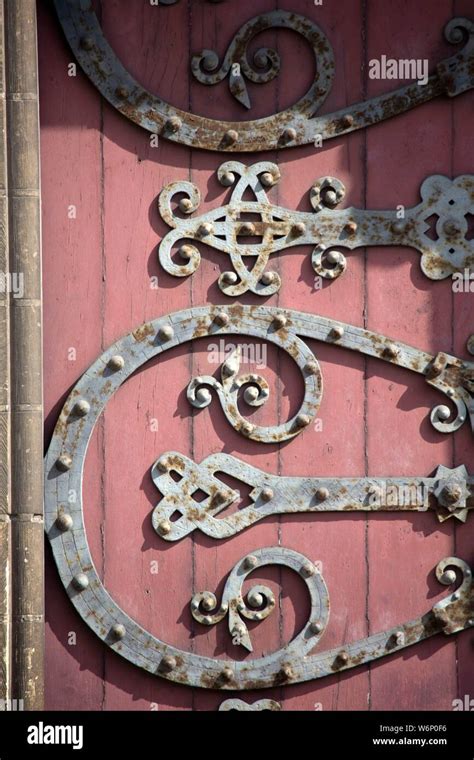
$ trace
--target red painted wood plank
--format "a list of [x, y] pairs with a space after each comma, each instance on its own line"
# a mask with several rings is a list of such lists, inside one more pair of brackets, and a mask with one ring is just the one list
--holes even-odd
[[[50, 434], [68, 390], [100, 351], [101, 296], [100, 155], [100, 98], [79, 73], [74, 77], [68, 76], [68, 66], [72, 58], [51, 11], [41, 4], [38, 8], [43, 214], [44, 353], [46, 434]], [[74, 612], [60, 583], [51, 557], [47, 548], [46, 569], [46, 708], [51, 709], [98, 710], [102, 705], [104, 651], [95, 643], [95, 638]], [[100, 573], [100, 527], [103, 517], [100, 505], [100, 482], [96, 479], [88, 479], [85, 492], [90, 517], [99, 529], [89, 537]], [[93, 446], [91, 452], [99, 471], [103, 468], [100, 450]]]

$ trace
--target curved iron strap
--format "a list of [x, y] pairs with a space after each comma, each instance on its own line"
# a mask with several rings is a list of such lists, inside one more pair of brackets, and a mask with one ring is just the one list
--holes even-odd
[[[298, 573], [305, 581], [311, 600], [310, 620], [292, 641], [277, 652], [255, 660], [238, 662], [208, 658], [185, 652], [154, 637], [124, 612], [108, 594], [94, 566], [86, 536], [82, 503], [82, 482], [84, 461], [94, 425], [107, 402], [124, 381], [140, 366], [156, 355], [178, 344], [215, 333], [251, 335], [269, 340], [293, 354], [298, 362], [304, 358], [305, 383], [319, 372], [314, 357], [297, 335], [340, 342], [347, 347], [397, 363], [427, 376], [434, 366], [443, 367], [437, 377], [428, 381], [446, 392], [452, 390], [460, 405], [460, 383], [467, 366], [458, 360], [448, 356], [449, 366], [436, 364], [439, 359], [402, 344], [397, 346], [372, 333], [346, 325], [330, 338], [335, 323], [328, 319], [298, 312], [283, 312], [275, 308], [236, 305], [229, 307], [204, 307], [178, 312], [144, 325], [115, 343], [91, 366], [72, 391], [62, 410], [45, 460], [45, 527], [64, 586], [78, 612], [99, 638], [127, 660], [150, 672], [179, 683], [207, 688], [238, 689], [271, 687], [277, 684], [301, 682], [350, 668], [409, 646], [440, 632], [451, 634], [474, 625], [470, 570], [462, 560], [451, 558], [442, 561], [437, 568], [438, 579], [450, 585], [456, 580], [455, 571], [445, 569], [451, 565], [463, 573], [463, 581], [459, 589], [438, 603], [422, 617], [347, 646], [314, 655], [309, 654], [322, 635], [328, 619], [328, 596], [325, 584], [316, 566], [296, 552], [278, 547], [259, 550], [239, 563], [230, 574], [219, 607], [215, 595], [208, 591], [194, 597], [191, 607], [194, 617], [207, 626], [227, 616], [234, 643], [251, 649], [250, 635], [243, 618], [259, 621], [270, 614], [275, 605], [271, 590], [261, 585], [253, 587], [244, 601], [241, 591], [243, 581], [254, 569], [269, 564], [283, 564]], [[69, 496], [73, 491], [78, 497], [72, 504]], [[439, 421], [435, 424], [449, 426], [454, 424]]]
[[329, 343], [398, 365], [425, 377], [427, 383], [444, 393], [455, 406], [455, 417], [447, 405], [438, 405], [432, 409], [430, 417], [433, 425], [440, 433], [454, 432], [469, 418], [474, 430], [474, 364], [442, 352], [435, 356], [365, 329], [309, 313], [263, 306], [245, 306], [237, 304], [228, 306], [206, 306], [175, 312], [143, 325], [118, 341], [102, 355], [77, 384], [62, 411], [58, 429], [64, 433], [64, 455], [73, 456], [68, 449], [77, 445], [76, 431], [90, 430], [108, 400], [122, 383], [139, 367], [155, 356], [175, 346], [201, 337], [218, 338], [224, 335], [249, 335], [272, 343], [287, 352], [299, 367], [304, 383], [304, 397], [298, 412], [286, 422], [275, 426], [265, 427], [253, 424], [243, 417], [238, 407], [239, 391], [245, 387], [243, 399], [248, 406], [262, 405], [269, 397], [269, 387], [262, 376], [251, 373], [239, 375], [239, 349], [234, 350], [221, 366], [221, 382], [212, 376], [200, 376], [192, 379], [188, 387], [188, 400], [197, 408], [209, 407], [212, 397], [208, 387], [215, 389], [226, 417], [236, 431], [255, 441], [273, 443], [288, 440], [302, 432], [316, 417], [322, 394], [322, 376], [316, 357], [300, 336]]
[[[314, 143], [316, 139], [325, 140], [360, 129], [406, 111], [443, 94], [454, 96], [474, 87], [474, 23], [466, 18], [453, 18], [445, 28], [445, 36], [449, 43], [460, 44], [467, 35], [467, 43], [461, 51], [440, 63], [425, 85], [411, 83], [385, 95], [376, 97], [325, 116], [315, 117], [314, 113], [328, 95], [334, 72], [334, 62], [331, 46], [323, 32], [311, 21], [300, 15], [284, 11], [274, 11], [251, 19], [237, 34], [227, 53], [240, 68], [231, 75], [231, 90], [247, 105], [242, 73], [254, 81], [260, 77], [274, 76], [279, 65], [274, 51], [259, 50], [255, 64], [263, 68], [260, 75], [251, 68], [246, 57], [246, 45], [262, 29], [278, 27], [290, 28], [304, 36], [313, 48], [317, 70], [313, 83], [303, 98], [290, 108], [274, 115], [253, 121], [231, 122], [213, 120], [178, 109], [143, 88], [122, 65], [106, 40], [89, 0], [55, 0], [57, 13], [67, 39], [80, 65], [103, 96], [121, 113], [147, 130], [176, 142], [205, 149], [238, 152], [265, 150]], [[218, 63], [212, 51], [205, 51], [193, 59], [192, 69], [203, 81], [202, 64], [209, 69]], [[211, 71], [207, 73], [211, 80], [222, 75]], [[230, 58], [226, 57], [223, 64], [225, 71]]]
[[[164, 269], [173, 276], [184, 277], [194, 273], [200, 264], [201, 257], [198, 248], [185, 240], [202, 243], [228, 254], [234, 270], [223, 272], [218, 281], [221, 291], [234, 298], [248, 291], [267, 297], [280, 289], [281, 279], [277, 272], [265, 271], [270, 256], [278, 251], [306, 244], [313, 244], [312, 264], [316, 274], [329, 279], [339, 277], [346, 268], [346, 258], [339, 250], [334, 252], [333, 247], [352, 249], [374, 245], [383, 246], [406, 245], [422, 252], [421, 267], [425, 275], [434, 280], [443, 279], [457, 272], [464, 274], [474, 268], [474, 239], [469, 221], [474, 219], [474, 175], [464, 175], [453, 180], [441, 175], [434, 175], [425, 179], [420, 188], [422, 202], [413, 208], [398, 210], [362, 210], [352, 207], [335, 210], [346, 194], [342, 181], [332, 177], [321, 177], [311, 187], [309, 198], [313, 211], [309, 212], [291, 210], [270, 204], [265, 189], [280, 181], [279, 167], [271, 162], [259, 162], [248, 166], [232, 159], [222, 164], [217, 171], [219, 182], [226, 187], [235, 186], [227, 204], [188, 219], [177, 215], [173, 206], [174, 196], [181, 196], [177, 208], [188, 217], [198, 209], [202, 198], [198, 187], [187, 181], [174, 182], [164, 187], [159, 196], [158, 206], [161, 217], [173, 229], [164, 236], [159, 247], [159, 260]], [[175, 263], [171, 254], [176, 245], [182, 263]], [[245, 262], [251, 256], [256, 261], [250, 269]], [[255, 221], [245, 221], [245, 214], [252, 214]], [[249, 200], [247, 194], [250, 189], [256, 200]], [[253, 237], [252, 245], [245, 241]]]
[[[454, 469], [440, 466], [432, 478], [405, 477], [401, 478], [331, 478], [274, 476], [252, 466], [228, 454], [218, 453], [206, 457], [199, 465], [178, 452], [170, 451], [163, 454], [154, 464], [151, 471], [153, 482], [163, 497], [153, 511], [152, 518], [153, 527], [160, 536], [169, 541], [177, 541], [195, 530], [199, 530], [215, 539], [227, 538], [271, 515], [303, 513], [317, 515], [323, 512], [376, 511], [434, 511], [441, 523], [452, 517], [464, 522], [467, 518], [468, 511], [474, 509], [474, 476], [469, 477], [466, 468], [462, 465]], [[239, 491], [228, 487], [219, 476], [223, 473], [251, 487], [248, 498], [250, 503], [227, 516], [224, 512], [241, 499]], [[199, 500], [193, 498], [196, 490], [207, 496]]]

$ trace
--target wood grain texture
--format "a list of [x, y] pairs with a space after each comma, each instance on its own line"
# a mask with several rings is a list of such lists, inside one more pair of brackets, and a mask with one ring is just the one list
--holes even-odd
[[[217, 373], [218, 366], [211, 364], [208, 339], [172, 350], [134, 375], [110, 402], [93, 437], [85, 466], [85, 519], [93, 557], [107, 587], [123, 608], [160, 638], [206, 656], [243, 658], [231, 642], [224, 622], [210, 629], [193, 621], [188, 610], [193, 593], [207, 589], [219, 595], [233, 564], [255, 548], [280, 544], [321, 562], [332, 604], [330, 623], [321, 645], [326, 650], [410, 619], [432, 606], [440, 591], [431, 573], [439, 560], [453, 552], [471, 562], [472, 526], [437, 525], [431, 516], [295, 516], [269, 519], [228, 540], [216, 542], [196, 533], [175, 544], [164, 543], [152, 530], [150, 514], [159, 497], [148, 473], [160, 453], [173, 448], [199, 461], [212, 452], [225, 451], [266, 470], [287, 475], [342, 476], [430, 474], [438, 464], [455, 465], [472, 460], [472, 437], [466, 429], [449, 438], [431, 429], [426, 413], [440, 398], [419, 379], [395, 367], [315, 342], [312, 346], [323, 368], [325, 391], [317, 425], [283, 446], [257, 445], [232, 431], [216, 402], [201, 412], [190, 410], [184, 391], [191, 376]], [[49, 433], [68, 389], [107, 345], [145, 320], [192, 305], [230, 302], [216, 286], [217, 276], [229, 266], [223, 255], [202, 245], [202, 266], [189, 281], [170, 277], [157, 265], [157, 244], [168, 229], [157, 214], [156, 199], [163, 184], [185, 178], [197, 184], [203, 197], [200, 212], [225, 202], [229, 193], [216, 182], [215, 171], [228, 156], [193, 150], [161, 140], [152, 148], [149, 135], [108, 107], [81, 73], [68, 78], [67, 65], [72, 59], [51, 12], [40, 10], [40, 42], [44, 223], [46, 400]], [[459, 174], [472, 171], [471, 97], [441, 100], [315, 150], [312, 146], [276, 153], [236, 156], [245, 163], [266, 159], [278, 162], [283, 179], [268, 193], [273, 203], [308, 211], [308, 188], [319, 176], [334, 175], [347, 185], [346, 205], [386, 208], [417, 203], [420, 182], [431, 173]], [[404, 248], [374, 249], [351, 254], [345, 276], [319, 290], [310, 263], [310, 247], [300, 247], [271, 259], [284, 281], [279, 295], [267, 301], [365, 326], [430, 351], [444, 350], [462, 355], [472, 324], [473, 295], [453, 296], [449, 281], [431, 282], [420, 273], [418, 253]], [[254, 15], [282, 6], [275, 0], [232, 4], [182, 3], [167, 8], [102, 0], [100, 11], [105, 33], [120, 59], [143, 84], [177, 106], [215, 118], [240, 119], [249, 116], [230, 95], [226, 81], [213, 88], [198, 84], [189, 74], [189, 55], [208, 47], [222, 55], [238, 27]], [[425, 57], [434, 62], [451, 53], [440, 32], [451, 15], [469, 15], [468, 1], [417, 2], [344, 1], [316, 6], [309, 0], [286, 0], [284, 7], [312, 18], [326, 33], [335, 49], [336, 75], [325, 113], [391, 88], [394, 82], [368, 80], [368, 61], [383, 54], [398, 58]], [[75, 615], [50, 563], [48, 567], [47, 706], [57, 709], [217, 710], [223, 694], [185, 688], [142, 673], [104, 648]], [[311, 683], [238, 695], [250, 703], [260, 698], [278, 699], [286, 710], [449, 709], [457, 694], [473, 693], [472, 636], [466, 633], [456, 641], [437, 638], [382, 662]], [[282, 73], [271, 84], [249, 86], [252, 119], [283, 109], [303, 93], [312, 73], [311, 53], [295, 33], [286, 31], [266, 31], [255, 46], [274, 46], [281, 55]], [[307, 619], [307, 598], [300, 580], [290, 572], [270, 570], [251, 576], [275, 589], [280, 609], [252, 630], [254, 656], [280, 648]], [[275, 425], [295, 410], [301, 397], [300, 378], [289, 358], [269, 346], [263, 370], [272, 390], [268, 404], [252, 413], [252, 422]], [[265, 303], [247, 293], [241, 303]], [[68, 219], [68, 205], [76, 205], [76, 219]], [[70, 632], [76, 632], [76, 645], [67, 644]], [[76, 348], [75, 361], [67, 360], [70, 347]]]

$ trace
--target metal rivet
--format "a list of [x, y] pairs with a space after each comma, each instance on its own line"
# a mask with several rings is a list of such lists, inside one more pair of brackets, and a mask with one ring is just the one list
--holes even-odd
[[174, 330], [172, 326], [170, 325], [165, 325], [161, 327], [160, 327], [158, 331], [158, 337], [159, 337], [161, 341], [168, 341], [172, 339], [174, 335]]
[[274, 272], [264, 272], [261, 277], [261, 281], [264, 285], [268, 285], [272, 284], [275, 280], [276, 276]]
[[190, 198], [182, 198], [179, 202], [178, 206], [179, 206], [180, 211], [184, 213], [189, 213], [193, 208], [193, 204]]
[[128, 89], [124, 86], [120, 86], [116, 88], [115, 93], [118, 98], [123, 99], [128, 98], [130, 93]]
[[344, 226], [344, 230], [347, 234], [351, 235], [355, 234], [358, 228], [358, 227], [357, 223], [353, 221], [348, 221]]
[[70, 514], [62, 512], [56, 518], [55, 524], [61, 531], [65, 532], [69, 530], [73, 527], [73, 519]]
[[240, 225], [238, 232], [239, 235], [245, 236], [249, 236], [254, 234], [255, 232], [255, 226], [253, 223], [249, 222], [245, 222]]
[[253, 425], [247, 421], [245, 421], [241, 424], [240, 429], [240, 431], [245, 435], [250, 436], [254, 430], [254, 425]]
[[286, 326], [287, 322], [287, 318], [282, 314], [279, 314], [275, 315], [272, 321], [273, 325], [276, 329], [280, 329]]
[[256, 387], [252, 386], [249, 387], [244, 390], [244, 398], [247, 403], [251, 405], [252, 405], [259, 396], [259, 391]]
[[383, 352], [384, 356], [388, 357], [389, 358], [395, 358], [398, 356], [399, 352], [399, 348], [394, 344], [390, 344], [385, 347]]
[[260, 496], [263, 502], [268, 502], [273, 498], [274, 494], [273, 490], [269, 487], [264, 487], [261, 492]]
[[215, 604], [213, 598], [210, 596], [206, 596], [202, 599], [201, 604], [202, 608], [208, 612], [214, 609]]
[[120, 640], [124, 638], [126, 634], [126, 629], [124, 625], [122, 624], [114, 624], [111, 629], [111, 633], [114, 638], [118, 640]]
[[165, 123], [165, 127], [166, 131], [174, 133], [178, 132], [182, 125], [182, 120], [177, 116], [173, 116], [167, 119]]
[[205, 237], [213, 233], [213, 229], [214, 229], [212, 224], [208, 222], [205, 222], [200, 224], [197, 230], [197, 235], [200, 237]]
[[445, 405], [440, 405], [437, 409], [437, 415], [438, 419], [443, 420], [448, 420], [451, 415], [451, 410]]
[[234, 144], [237, 142], [239, 135], [237, 131], [233, 129], [228, 129], [230, 130], [227, 130], [224, 136], [224, 142], [227, 144]]
[[395, 646], [402, 646], [405, 644], [406, 638], [405, 640], [405, 635], [403, 631], [396, 631], [392, 636], [391, 638]]
[[192, 257], [193, 253], [193, 249], [191, 245], [183, 244], [178, 250], [178, 252], [180, 256], [183, 260], [189, 261]]
[[236, 273], [235, 272], [227, 271], [222, 274], [222, 281], [228, 284], [234, 284], [237, 282], [238, 278]]
[[452, 585], [456, 580], [456, 574], [454, 570], [450, 569], [444, 571], [441, 576], [441, 582], [446, 585]]
[[285, 143], [288, 142], [294, 141], [296, 138], [297, 134], [295, 129], [291, 127], [289, 127], [284, 130], [282, 134], [282, 139]]
[[343, 667], [348, 664], [349, 660], [349, 656], [347, 652], [340, 652], [337, 656], [335, 660], [335, 665], [338, 667]]
[[79, 573], [75, 575], [72, 581], [73, 585], [77, 590], [81, 591], [86, 589], [89, 585], [89, 579], [85, 573]]
[[203, 57], [201, 63], [203, 69], [208, 72], [212, 72], [217, 68], [219, 61], [217, 54], [213, 51], [209, 50]]
[[353, 116], [349, 114], [345, 114], [342, 118], [342, 123], [345, 128], [347, 128], [353, 125], [354, 121], [354, 117]]
[[463, 494], [463, 489], [460, 484], [455, 483], [451, 483], [444, 486], [441, 492], [441, 495], [444, 501], [448, 502], [450, 504], [455, 504], [462, 498]]
[[310, 419], [308, 415], [304, 414], [298, 414], [295, 420], [295, 423], [297, 427], [305, 427], [310, 424]]
[[467, 625], [470, 626], [474, 626], [474, 618], [470, 618], [469, 620], [468, 618]]
[[258, 561], [257, 557], [253, 555], [249, 555], [244, 559], [243, 563], [244, 569], [248, 570], [256, 567], [258, 563]]
[[161, 457], [156, 463], [156, 467], [160, 472], [165, 473], [169, 470], [170, 465], [169, 460], [165, 457]]
[[396, 234], [401, 234], [405, 231], [406, 227], [406, 223], [399, 220], [391, 223], [391, 231]]
[[62, 472], [66, 472], [71, 468], [72, 464], [72, 459], [69, 455], [61, 454], [56, 461], [56, 468]]
[[322, 624], [318, 621], [315, 621], [310, 624], [310, 629], [311, 633], [315, 634], [315, 635], [321, 632], [323, 628]]
[[322, 200], [325, 206], [337, 206], [337, 193], [333, 190], [327, 190], [324, 194], [324, 198]]
[[344, 334], [344, 328], [340, 326], [335, 326], [330, 330], [330, 335], [333, 339], [337, 340], [341, 338]]
[[81, 399], [75, 403], [72, 411], [75, 416], [81, 417], [85, 416], [89, 413], [90, 409], [90, 404], [85, 399]]
[[160, 662], [160, 669], [165, 672], [170, 672], [176, 668], [177, 664], [176, 658], [170, 655], [165, 655]]
[[166, 535], [170, 533], [172, 527], [170, 522], [166, 520], [159, 522], [157, 526], [158, 532], [162, 535]]
[[457, 590], [456, 592], [452, 594], [451, 599], [453, 601], [458, 601], [460, 598], [460, 594]]
[[215, 323], [220, 326], [224, 326], [228, 324], [230, 320], [229, 315], [225, 312], [217, 312], [214, 318]]
[[332, 250], [327, 253], [325, 258], [329, 264], [336, 265], [340, 262], [341, 258], [341, 256], [340, 252], [333, 250]]
[[233, 185], [235, 181], [235, 174], [229, 171], [224, 171], [220, 176], [220, 181], [223, 186], [225, 186], [229, 187]]
[[112, 371], [117, 371], [121, 370], [124, 366], [125, 362], [123, 357], [119, 355], [114, 355], [108, 360], [107, 365], [108, 369]]
[[328, 499], [329, 497], [329, 490], [325, 487], [321, 487], [316, 490], [316, 498], [320, 501], [324, 501]]
[[302, 222], [298, 222], [293, 225], [292, 224], [291, 230], [292, 234], [297, 237], [304, 235], [306, 231], [306, 225]]
[[81, 38], [80, 43], [81, 47], [85, 50], [91, 50], [94, 46], [94, 41], [93, 37], [85, 36]]
[[307, 578], [311, 577], [315, 574], [316, 570], [314, 566], [310, 563], [305, 563], [300, 569], [300, 573], [302, 576]]
[[[262, 606], [264, 602], [264, 598], [262, 594], [257, 591], [253, 589], [248, 593], [247, 598], [249, 605], [253, 608], [257, 608]], [[258, 619], [264, 619], [257, 614], [254, 616]]]
[[447, 220], [443, 225], [443, 229], [444, 233], [448, 236], [454, 236], [459, 234], [460, 233], [460, 229], [456, 222], [452, 220]]
[[306, 363], [306, 364], [304, 368], [307, 373], [310, 374], [317, 374], [318, 372], [318, 366], [316, 362], [311, 360]]
[[279, 675], [282, 680], [290, 680], [293, 676], [293, 672], [292, 668], [288, 665], [283, 665], [279, 672]]
[[265, 172], [261, 174], [260, 179], [261, 184], [266, 187], [270, 187], [274, 185], [275, 184], [277, 180], [275, 176], [269, 172]]

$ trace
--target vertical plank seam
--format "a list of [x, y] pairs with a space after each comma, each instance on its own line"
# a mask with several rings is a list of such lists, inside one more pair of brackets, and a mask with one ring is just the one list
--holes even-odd
[[[366, 76], [368, 63], [368, 30], [367, 26], [368, 14], [368, 0], [362, 0], [362, 68], [362, 100], [366, 101], [368, 89]], [[370, 635], [370, 618], [369, 614], [370, 594], [370, 567], [369, 556], [370, 552], [369, 543], [370, 534], [369, 523], [369, 516], [365, 515], [364, 541], [365, 545], [365, 566], [366, 584], [365, 607], [366, 629], [367, 635]], [[364, 381], [363, 385], [364, 401], [364, 450], [365, 476], [369, 475], [368, 424], [368, 358], [364, 356]], [[362, 158], [363, 166], [362, 174], [363, 178], [363, 200], [364, 208], [367, 208], [368, 173], [367, 150], [367, 131], [364, 129], [363, 138]], [[363, 258], [363, 324], [367, 329], [368, 319], [367, 249], [365, 246]], [[367, 671], [368, 684], [367, 707], [370, 712], [372, 705], [371, 682], [371, 665], [369, 661]]]
[[[101, 260], [100, 307], [100, 335], [101, 351], [104, 351], [105, 324], [106, 314], [106, 262], [105, 239], [105, 187], [104, 126], [105, 122], [103, 97], [99, 96], [99, 156], [100, 164], [99, 189], [100, 197], [99, 214], [100, 218], [99, 225]], [[102, 574], [105, 584], [106, 578], [106, 526], [105, 522], [106, 516], [105, 500], [106, 496], [106, 455], [105, 416], [101, 414], [99, 432], [99, 455], [101, 460], [100, 487], [101, 527], [100, 533], [102, 568]], [[101, 710], [106, 710], [107, 692], [107, 650], [103, 647], [102, 656], [102, 683]], [[103, 17], [102, 0], [100, 0], [98, 12], [100, 24], [103, 25]]]

